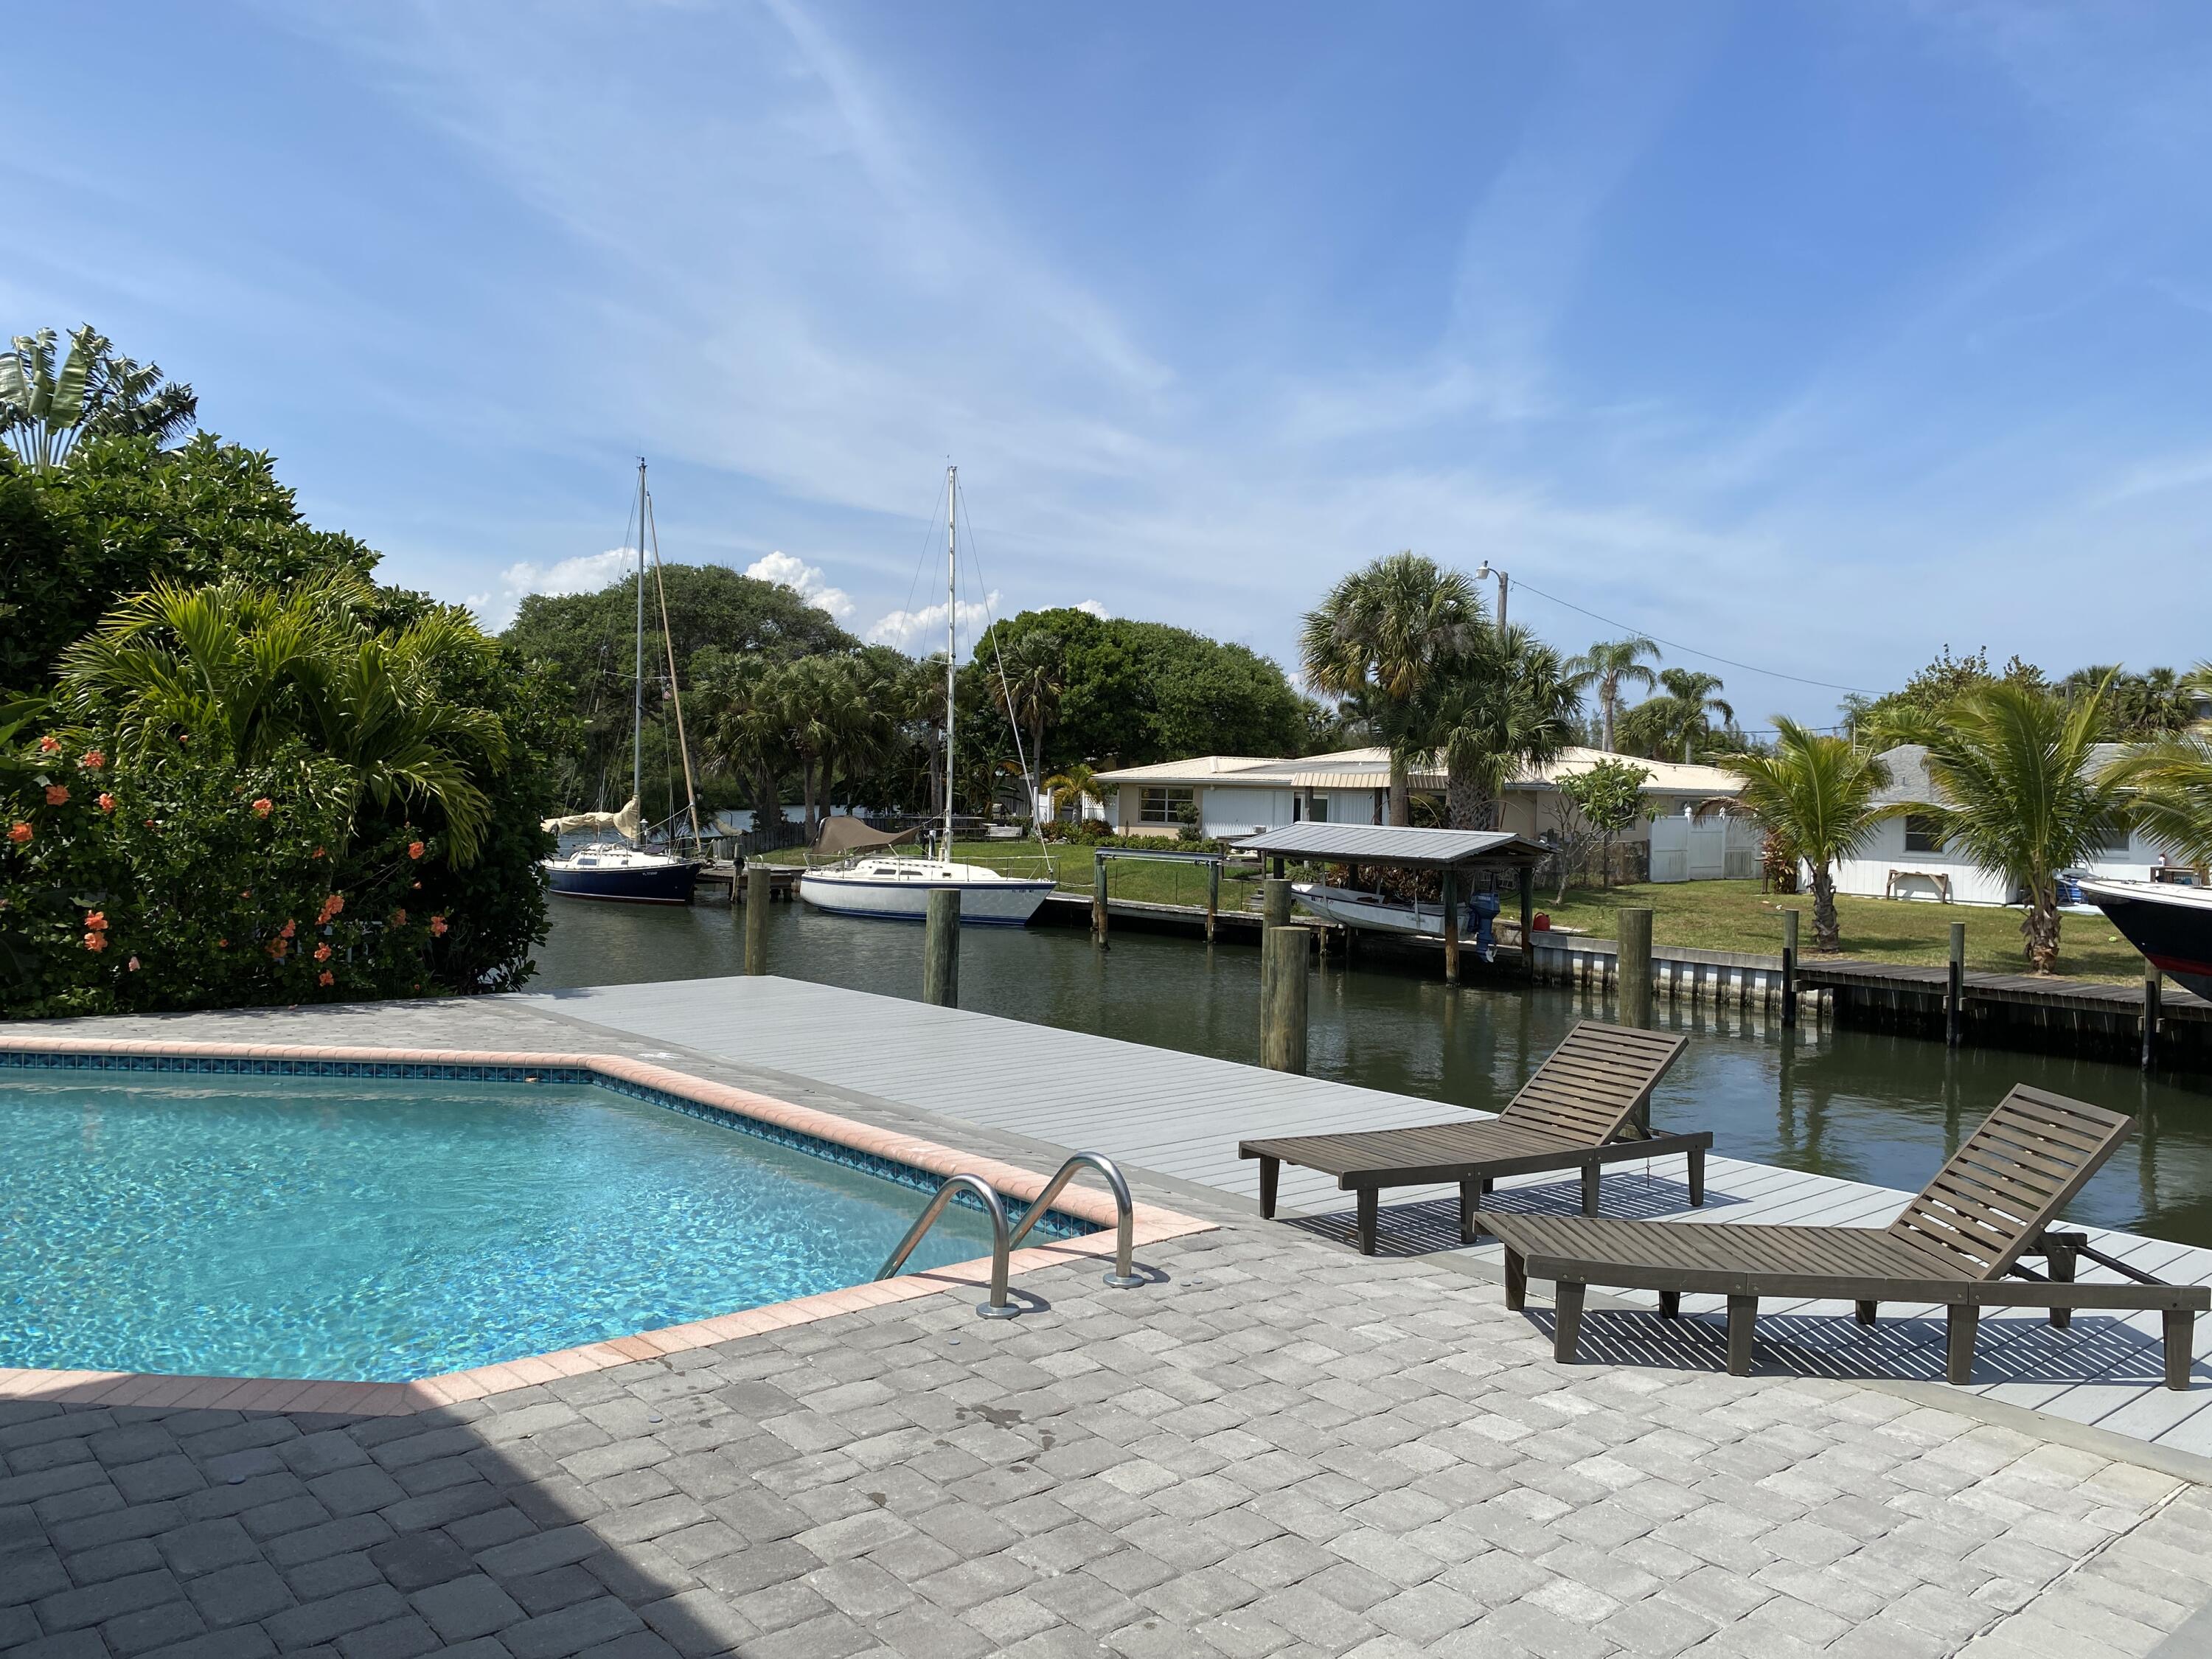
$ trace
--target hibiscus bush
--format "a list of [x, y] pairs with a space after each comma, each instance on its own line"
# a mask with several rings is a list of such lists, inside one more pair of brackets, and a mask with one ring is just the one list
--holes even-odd
[[424, 834], [402, 823], [349, 840], [346, 769], [297, 744], [252, 768], [208, 763], [183, 739], [167, 754], [116, 762], [112, 747], [48, 732], [21, 744], [0, 783], [0, 1010], [13, 1018], [347, 1000], [460, 990], [445, 959], [451, 919], [422, 898], [423, 874], [439, 850]]

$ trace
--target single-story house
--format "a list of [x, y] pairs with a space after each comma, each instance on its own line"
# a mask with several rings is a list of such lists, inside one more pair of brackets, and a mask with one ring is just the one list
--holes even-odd
[[[1858, 856], [1840, 862], [1836, 871], [1837, 890], [1846, 894], [1916, 898], [1994, 905], [2017, 902], [2020, 897], [2006, 877], [1978, 866], [1961, 848], [1939, 847], [1933, 817], [1908, 811], [1879, 823], [1873, 838]], [[2139, 832], [2115, 825], [2109, 843], [2079, 869], [2079, 873], [2103, 878], [2144, 881], [2183, 860]], [[1881, 753], [1891, 780], [1876, 795], [1881, 804], [1905, 807], [1941, 799], [1929, 773], [1925, 747], [1906, 744]], [[2121, 752], [2121, 745], [2106, 744], [2093, 753], [2091, 767], [2099, 769]]]
[[[1381, 824], [1388, 814], [1389, 759], [1387, 749], [1372, 747], [1284, 759], [1216, 755], [1098, 773], [1107, 822], [1126, 834], [1173, 836], [1186, 810], [1194, 811], [1206, 838], [1233, 839], [1304, 821]], [[1753, 824], [1724, 811], [1692, 823], [1692, 815], [1708, 802], [1737, 794], [1741, 783], [1718, 767], [1615, 756], [1647, 771], [1644, 795], [1653, 817], [1628, 829], [1623, 841], [1651, 841], [1654, 879], [1756, 876], [1760, 836]], [[1601, 750], [1575, 747], [1548, 765], [1530, 769], [1507, 785], [1499, 828], [1535, 841], [1559, 836], [1573, 811], [1556, 782], [1609, 757]], [[1443, 799], [1447, 781], [1440, 763], [1415, 768], [1409, 781], [1413, 793]]]

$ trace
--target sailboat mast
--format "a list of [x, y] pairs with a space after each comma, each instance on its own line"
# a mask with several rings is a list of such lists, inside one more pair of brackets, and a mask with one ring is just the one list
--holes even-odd
[[957, 643], [957, 466], [947, 465], [948, 538], [948, 599], [945, 778], [945, 790], [943, 857], [949, 860], [952, 856], [954, 805], [953, 771]]
[[[643, 645], [647, 471], [645, 460], [641, 456], [638, 465], [638, 545], [637, 549], [635, 648], [634, 676], [634, 713], [633, 798], [638, 801], [642, 818], [642, 790]], [[641, 842], [645, 836], [641, 823]]]

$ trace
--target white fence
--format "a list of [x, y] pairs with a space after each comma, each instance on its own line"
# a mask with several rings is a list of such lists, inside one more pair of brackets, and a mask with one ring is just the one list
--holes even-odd
[[1718, 814], [1698, 819], [1683, 813], [1653, 819], [1650, 840], [1650, 879], [1656, 883], [1715, 879], [1752, 880], [1759, 876], [1764, 837], [1756, 823], [1731, 814]]

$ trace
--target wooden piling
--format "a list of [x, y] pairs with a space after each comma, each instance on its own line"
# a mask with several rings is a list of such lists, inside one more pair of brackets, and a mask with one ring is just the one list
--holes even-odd
[[1443, 911], [1443, 963], [1444, 982], [1449, 986], [1457, 986], [1461, 979], [1460, 939], [1456, 872], [1448, 867], [1441, 872], [1441, 894]]
[[1307, 1067], [1308, 1005], [1307, 929], [1291, 926], [1269, 926], [1264, 932], [1262, 947], [1262, 1006], [1261, 1064], [1268, 1068], [1304, 1075]]
[[2156, 1070], [2159, 1036], [2162, 1010], [2162, 975], [2157, 966], [2147, 964], [2143, 988], [2141, 1066], [2145, 1073]]
[[1795, 1027], [1797, 1022], [1796, 965], [1799, 947], [1800, 909], [1790, 907], [1784, 911], [1784, 946], [1782, 955], [1781, 1018], [1784, 1028]]
[[1206, 941], [1210, 945], [1216, 941], [1222, 870], [1221, 863], [1217, 860], [1207, 864], [1207, 885], [1206, 906], [1205, 933]]
[[1107, 948], [1109, 944], [1108, 872], [1107, 861], [1102, 854], [1094, 854], [1094, 884], [1091, 916], [1091, 933], [1094, 945], [1101, 948]]
[[1949, 927], [1949, 945], [1945, 1003], [1945, 1025], [1947, 1047], [1958, 1048], [1963, 1042], [1963, 1001], [1966, 924], [1954, 921]]
[[1617, 981], [1620, 1022], [1626, 1026], [1649, 1028], [1652, 1024], [1652, 957], [1654, 911], [1648, 908], [1626, 908], [1616, 912], [1618, 925]]
[[1279, 872], [1265, 879], [1263, 896], [1263, 925], [1269, 928], [1289, 925], [1293, 897], [1289, 881], [1281, 876]]
[[1535, 957], [1534, 937], [1534, 871], [1532, 866], [1522, 865], [1518, 871], [1519, 920], [1523, 975], [1533, 980], [1535, 974]]
[[768, 930], [774, 873], [766, 864], [751, 864], [744, 868], [745, 900], [744, 962], [746, 975], [759, 976], [768, 974]]
[[950, 887], [931, 890], [927, 899], [923, 999], [927, 1004], [945, 1007], [957, 1007], [960, 910], [960, 894], [957, 889]]

